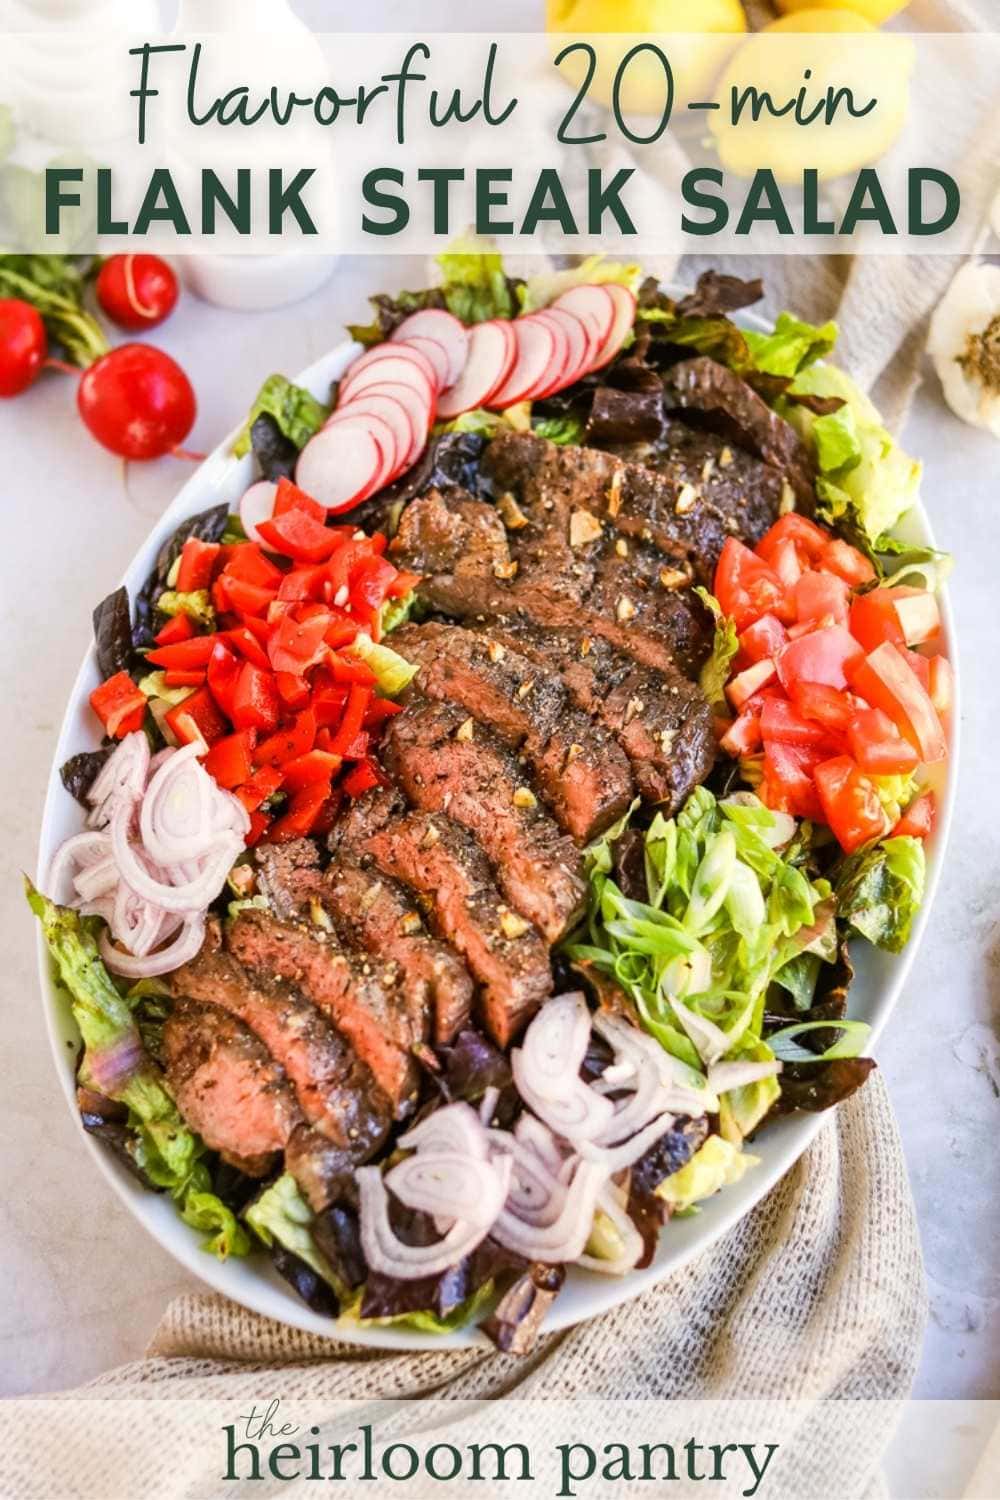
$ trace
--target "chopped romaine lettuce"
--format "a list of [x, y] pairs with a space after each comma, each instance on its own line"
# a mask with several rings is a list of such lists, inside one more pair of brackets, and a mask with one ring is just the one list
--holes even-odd
[[485, 248], [487, 243], [468, 238], [454, 242], [448, 249], [435, 258], [442, 274], [441, 292], [448, 310], [466, 324], [472, 324], [494, 318], [513, 318], [517, 310], [512, 284], [505, 273], [502, 256], [494, 250]]
[[764, 333], [749, 329], [743, 330], [756, 370], [776, 376], [792, 377], [831, 351], [835, 345], [838, 333], [837, 325], [832, 321], [820, 326], [809, 325], [788, 312], [781, 312], [771, 333]]
[[612, 282], [628, 287], [633, 292], [637, 291], [642, 278], [642, 269], [638, 264], [609, 261], [602, 254], [598, 253], [588, 257], [578, 265], [567, 269], [547, 271], [528, 278], [518, 289], [520, 312], [532, 312], [548, 305], [560, 295], [576, 286]]
[[558, 445], [579, 445], [584, 438], [585, 424], [582, 418], [570, 412], [559, 416], [540, 418], [532, 421], [531, 429], [535, 435], [546, 439]]
[[708, 1137], [687, 1163], [681, 1169], [664, 1179], [655, 1190], [657, 1196], [663, 1199], [675, 1213], [680, 1213], [723, 1188], [739, 1181], [748, 1170], [759, 1163], [759, 1158], [753, 1156], [718, 1135]]
[[156, 602], [156, 609], [171, 617], [183, 614], [187, 616], [196, 624], [213, 631], [215, 627], [215, 615], [208, 590], [199, 590], [187, 592], [178, 592], [172, 589], [161, 593]]
[[302, 1260], [324, 1281], [330, 1286], [341, 1301], [347, 1293], [329, 1263], [316, 1244], [311, 1231], [314, 1213], [300, 1191], [294, 1177], [286, 1171], [261, 1193], [244, 1211], [243, 1217], [260, 1240], [269, 1247], [276, 1243]]
[[381, 606], [380, 621], [380, 626], [383, 637], [408, 621], [412, 614], [417, 601], [417, 596], [415, 590], [411, 590], [401, 598], [388, 600]]
[[284, 436], [300, 450], [319, 429], [329, 415], [330, 409], [307, 391], [276, 372], [266, 379], [252, 405], [249, 416], [234, 444], [233, 451], [236, 456], [242, 456], [251, 451], [251, 429], [258, 416], [266, 414], [273, 418]]
[[398, 653], [383, 643], [376, 643], [363, 631], [357, 636], [348, 649], [347, 654], [354, 654], [363, 661], [375, 675], [379, 693], [385, 697], [395, 697], [401, 692], [418, 672], [418, 666], [409, 663]]
[[698, 684], [714, 713], [721, 716], [728, 712], [724, 689], [729, 677], [730, 666], [739, 649], [738, 637], [734, 621], [724, 614], [716, 598], [702, 586], [697, 586], [695, 590], [714, 617], [715, 624], [712, 653], [702, 667]]
[[155, 700], [160, 700], [170, 705], [176, 705], [191, 693], [191, 688], [187, 686], [181, 687], [171, 687], [166, 685], [165, 674], [161, 669], [147, 674], [140, 679], [139, 688], [148, 699]]
[[925, 876], [924, 844], [918, 839], [906, 835], [887, 839], [867, 849], [862, 849], [844, 861], [835, 884], [838, 916], [875, 945], [896, 953], [904, 947], [909, 937], [913, 921], [923, 896]]

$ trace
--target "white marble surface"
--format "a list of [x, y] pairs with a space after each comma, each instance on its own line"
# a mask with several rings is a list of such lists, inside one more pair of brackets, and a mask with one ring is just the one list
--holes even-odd
[[[3, 515], [0, 555], [0, 701], [5, 732], [0, 738], [8, 858], [0, 898], [4, 953], [0, 1096], [7, 1102], [0, 1145], [0, 1394], [64, 1388], [140, 1353], [169, 1297], [195, 1286], [140, 1229], [85, 1157], [53, 1072], [39, 1006], [32, 927], [19, 890], [18, 869], [33, 870], [44, 783], [63, 705], [88, 634], [90, 608], [114, 583], [145, 533], [188, 470], [172, 459], [129, 470], [94, 445], [76, 419], [71, 380], [50, 374], [18, 402], [0, 403]], [[932, 381], [918, 399], [906, 440], [928, 462], [925, 495], [941, 542], [957, 554], [954, 594], [962, 654], [964, 705], [960, 798], [946, 877], [909, 989], [879, 1054], [900, 1118], [921, 1224], [933, 1306], [917, 1393], [930, 1397], [1000, 1397], [1000, 1265], [996, 1253], [1000, 1214], [998, 1167], [1000, 932], [998, 925], [1000, 790], [994, 759], [997, 712], [997, 559], [1000, 555], [999, 446], [956, 423], [941, 406]], [[260, 380], [274, 368], [294, 372], [339, 338], [344, 317], [358, 315], [365, 286], [403, 284], [403, 269], [344, 263], [324, 290], [299, 307], [267, 314], [225, 314], [187, 298], [156, 340], [183, 360], [199, 392], [200, 413], [190, 446], [209, 447], [241, 416]]]

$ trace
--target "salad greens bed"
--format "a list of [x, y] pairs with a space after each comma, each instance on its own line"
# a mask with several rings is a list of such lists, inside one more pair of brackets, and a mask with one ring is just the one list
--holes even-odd
[[[781, 1068], [719, 1090], [711, 1132], [683, 1164], [661, 1176], [655, 1194], [673, 1213], [685, 1213], [754, 1164], [743, 1143], [770, 1117], [795, 1108], [825, 1108], [855, 1091], [875, 1064], [862, 1056], [869, 1028], [845, 1015], [852, 971], [846, 943], [857, 936], [895, 953], [907, 942], [925, 888], [924, 844], [914, 836], [889, 837], [845, 857], [826, 828], [765, 807], [731, 762], [692, 794], [675, 818], [644, 814], [638, 805], [585, 852], [589, 902], [581, 924], [564, 945], [560, 961], [601, 999], [610, 996], [705, 1088], [708, 1069], [727, 1064], [781, 1064]], [[935, 588], [947, 572], [947, 558], [899, 543], [891, 533], [919, 493], [920, 466], [901, 452], [869, 400], [841, 370], [822, 362], [836, 346], [836, 325], [813, 326], [783, 312], [769, 334], [740, 328], [728, 314], [760, 296], [760, 286], [709, 272], [690, 296], [672, 300], [638, 268], [593, 257], [578, 267], [521, 280], [508, 276], [498, 253], [463, 244], [439, 257], [440, 284], [430, 289], [373, 296], [373, 320], [349, 331], [366, 346], [386, 338], [408, 313], [443, 306], [468, 323], [539, 308], [572, 285], [615, 279], [639, 296], [635, 325], [624, 352], [640, 371], [632, 390], [639, 433], [642, 395], [683, 352], [704, 353], [736, 373], [802, 436], [815, 461], [818, 516], [872, 559], [878, 574]], [[223, 1259], [262, 1243], [312, 1307], [352, 1320], [361, 1317], [363, 1276], [354, 1276], [331, 1221], [319, 1223], [287, 1172], [261, 1190], [224, 1166], [183, 1122], [154, 1057], [166, 990], [157, 981], [114, 981], [99, 958], [92, 920], [53, 904], [28, 884], [28, 893], [84, 1041], [78, 1075], [84, 1119], [146, 1184], [170, 1193], [208, 1251]], [[423, 464], [395, 485], [400, 505], [436, 474], [458, 479], [480, 450], [471, 441], [514, 426], [562, 443], [581, 442], [604, 370], [549, 399], [497, 412], [473, 411], [436, 427]], [[276, 373], [259, 391], [234, 451], [253, 452], [265, 478], [291, 475], [299, 450], [325, 421], [331, 407]], [[154, 612], [169, 610], [169, 572], [187, 535], [220, 537], [237, 523], [218, 509], [183, 525], [162, 550], [131, 625], [127, 600], [107, 601], [94, 621], [103, 670], [121, 670], [150, 638]], [[417, 1308], [365, 1295], [366, 1317], [432, 1331], [455, 1327], [486, 1307], [495, 1283], [489, 1272]], [[510, 1087], [508, 1061], [484, 1040], [474, 1056], [445, 1056], [442, 1096], [478, 1104], [489, 1087]], [[738, 632], [709, 593], [701, 593], [716, 617], [715, 646], [700, 681], [708, 700], [721, 714]], [[109, 751], [76, 755], [62, 771], [68, 789], [81, 796]], [[74, 331], [72, 288], [53, 287], [65, 314], [68, 343]], [[599, 1214], [589, 1253], [602, 1252]]]

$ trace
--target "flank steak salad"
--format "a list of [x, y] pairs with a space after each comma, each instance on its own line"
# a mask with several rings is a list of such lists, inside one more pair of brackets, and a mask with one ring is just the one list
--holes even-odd
[[782, 313], [770, 333], [742, 329], [729, 315], [762, 296], [761, 284], [709, 272], [679, 301], [634, 267], [601, 260], [523, 281], [507, 277], [499, 255], [465, 247], [442, 256], [440, 285], [374, 300], [374, 322], [350, 330], [362, 348], [324, 404], [278, 374], [265, 381], [235, 451], [255, 454], [256, 477], [234, 515], [223, 505], [182, 522], [135, 599], [117, 589], [94, 612], [99, 685], [89, 699], [105, 739], [62, 767], [63, 784], [85, 810], [84, 828], [59, 849], [43, 891], [27, 891], [82, 1036], [77, 1075], [81, 1121], [151, 1189], [165, 1193], [215, 1256], [266, 1254], [311, 1307], [350, 1328], [372, 1323], [444, 1331], [475, 1319], [503, 1350], [526, 1351], [571, 1267], [618, 1277], [651, 1262], [661, 1231], [754, 1167], [753, 1138], [779, 1114], [828, 1109], [865, 1083], [867, 1027], [848, 1016], [854, 939], [900, 951], [923, 896], [924, 850], [946, 774], [952, 682], [935, 594], [948, 559], [894, 540], [895, 524], [916, 499], [920, 475], [851, 380], [828, 361], [837, 333]]

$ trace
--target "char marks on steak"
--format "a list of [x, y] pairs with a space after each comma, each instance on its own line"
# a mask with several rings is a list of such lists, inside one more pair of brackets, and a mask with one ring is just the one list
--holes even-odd
[[394, 646], [407, 660], [420, 664], [419, 687], [426, 696], [453, 703], [490, 730], [508, 748], [519, 752], [530, 767], [540, 790], [560, 826], [582, 843], [601, 833], [629, 808], [634, 788], [627, 758], [611, 737], [573, 705], [559, 675], [535, 664], [518, 652], [499, 648], [477, 632], [448, 624], [407, 625], [394, 633]]
[[303, 1117], [288, 1078], [261, 1042], [238, 1018], [213, 1006], [180, 999], [163, 1027], [163, 1061], [170, 1089], [184, 1117], [210, 1147], [248, 1176], [266, 1176]]
[[510, 909], [497, 889], [487, 857], [468, 831], [442, 814], [411, 812], [393, 820], [369, 838], [365, 848], [380, 871], [404, 883], [429, 905], [431, 921], [437, 932], [461, 953], [480, 986], [479, 1002], [489, 1032], [502, 1046], [509, 1043], [553, 989], [548, 950], [537, 929]]
[[387, 727], [384, 757], [388, 770], [413, 806], [427, 812], [443, 812], [473, 834], [494, 867], [499, 886], [511, 905], [537, 927], [550, 944], [559, 941], [582, 908], [586, 892], [581, 852], [540, 808], [522, 767], [512, 753], [456, 705], [411, 697], [403, 714], [391, 720]]

